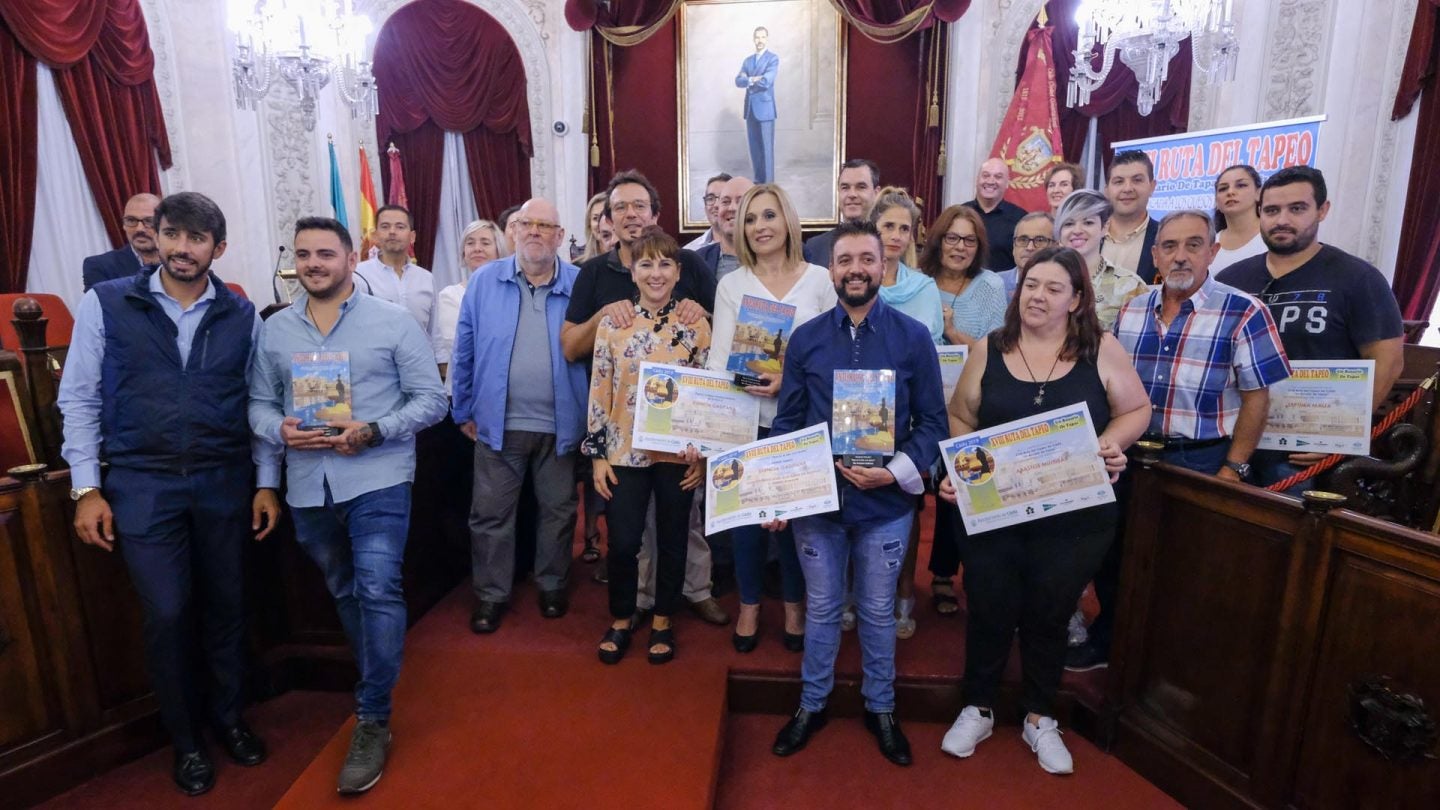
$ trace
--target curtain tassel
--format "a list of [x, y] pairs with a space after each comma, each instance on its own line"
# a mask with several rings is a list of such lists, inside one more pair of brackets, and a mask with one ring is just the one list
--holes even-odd
[[591, 141], [589, 153], [589, 160], [591, 168], [598, 168], [600, 165], [600, 150], [596, 136], [592, 131], [591, 136]]
[[938, 101], [938, 95], [936, 91], [932, 90], [931, 99], [928, 111], [928, 128], [938, 128], [940, 121], [940, 111]]
[[939, 150], [936, 167], [936, 175], [943, 177], [946, 173], [948, 160], [945, 145], [942, 143], [939, 148]]

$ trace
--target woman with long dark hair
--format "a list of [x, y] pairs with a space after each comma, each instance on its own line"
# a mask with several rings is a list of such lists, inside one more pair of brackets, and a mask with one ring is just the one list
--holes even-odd
[[1215, 181], [1215, 227], [1221, 248], [1212, 262], [1210, 269], [1212, 275], [1241, 259], [1264, 253], [1267, 249], [1261, 237], [1258, 209], [1262, 181], [1257, 171], [1249, 165], [1237, 164], [1222, 171]]

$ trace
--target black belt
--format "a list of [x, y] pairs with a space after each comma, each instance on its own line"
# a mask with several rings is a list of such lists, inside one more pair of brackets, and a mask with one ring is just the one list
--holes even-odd
[[1163, 443], [1166, 450], [1196, 450], [1216, 446], [1231, 441], [1230, 437], [1223, 437], [1205, 440], [1194, 440], [1156, 436], [1145, 436], [1147, 440]]

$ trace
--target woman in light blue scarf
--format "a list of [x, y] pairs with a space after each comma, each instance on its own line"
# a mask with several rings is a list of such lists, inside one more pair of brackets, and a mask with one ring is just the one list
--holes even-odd
[[879, 295], [882, 301], [926, 325], [935, 344], [944, 344], [944, 319], [941, 298], [934, 280], [913, 268], [916, 258], [915, 240], [920, 226], [920, 210], [908, 193], [902, 189], [887, 187], [881, 191], [871, 211], [870, 219], [880, 233], [884, 254], [885, 270]]

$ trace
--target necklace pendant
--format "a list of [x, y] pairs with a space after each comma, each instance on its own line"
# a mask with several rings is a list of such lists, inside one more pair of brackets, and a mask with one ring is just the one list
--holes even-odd
[[1042, 405], [1044, 397], [1042, 393], [1034, 397], [1033, 401], [1035, 405]]

